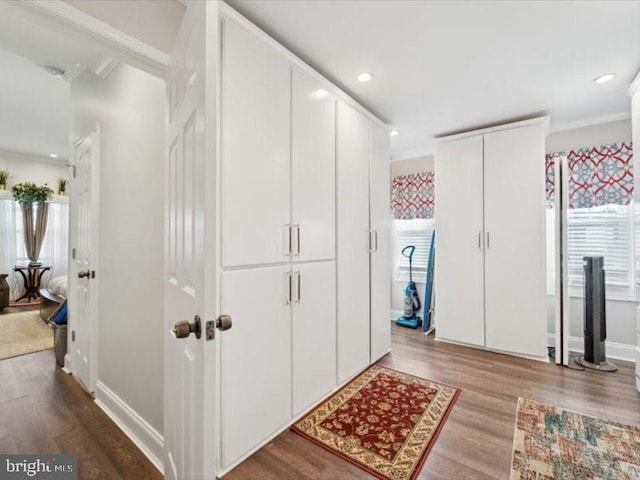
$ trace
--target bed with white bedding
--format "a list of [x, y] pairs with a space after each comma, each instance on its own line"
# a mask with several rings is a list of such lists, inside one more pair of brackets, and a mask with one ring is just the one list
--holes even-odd
[[42, 298], [40, 309], [41, 318], [47, 322], [67, 298], [67, 275], [61, 276], [55, 277], [49, 281], [47, 288], [41, 289], [39, 292]]

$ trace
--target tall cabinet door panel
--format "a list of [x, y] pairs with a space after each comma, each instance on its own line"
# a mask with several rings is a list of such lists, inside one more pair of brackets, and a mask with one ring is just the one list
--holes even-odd
[[371, 361], [375, 361], [391, 349], [391, 280], [390, 218], [390, 150], [388, 133], [378, 126], [371, 124], [370, 188], [371, 228], [373, 232], [372, 243], [371, 264]]
[[222, 192], [222, 258], [224, 266], [255, 265], [287, 261], [288, 237], [285, 233], [285, 226], [290, 220], [290, 67], [284, 58], [230, 22], [224, 22], [224, 46], [222, 72]]
[[340, 384], [367, 366], [370, 359], [369, 280], [369, 140], [369, 121], [361, 113], [338, 101], [337, 132], [337, 265], [338, 359], [338, 380]]
[[435, 289], [437, 316], [436, 334], [438, 338], [484, 346], [484, 317], [483, 216], [483, 138], [479, 136], [437, 144], [435, 153], [436, 197], [435, 211], [436, 229]]
[[291, 352], [289, 291], [288, 266], [265, 268], [231, 271], [222, 273], [221, 311], [231, 313], [233, 317], [233, 328], [223, 333], [218, 333], [221, 357], [222, 462], [227, 467], [291, 420]]
[[294, 230], [294, 251], [299, 253], [294, 256], [294, 260], [309, 261], [335, 258], [335, 100], [320, 83], [294, 67], [292, 73], [292, 220], [299, 230]]
[[485, 159], [485, 224], [487, 243], [485, 252], [486, 338], [486, 347], [528, 355], [545, 356], [546, 339], [545, 282], [545, 253], [544, 234], [545, 228], [544, 195], [545, 190], [544, 149], [544, 134], [541, 126], [537, 125], [484, 135]]
[[335, 261], [294, 265], [294, 298], [291, 332], [292, 330], [293, 416], [299, 415], [319, 401], [336, 386], [336, 324]]

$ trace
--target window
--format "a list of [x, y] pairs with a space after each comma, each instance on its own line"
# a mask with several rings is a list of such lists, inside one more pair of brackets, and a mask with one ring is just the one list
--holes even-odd
[[409, 245], [416, 246], [412, 261], [413, 265], [414, 281], [418, 281], [423, 282], [426, 272], [431, 239], [435, 226], [434, 219], [415, 219], [411, 220], [393, 220], [394, 240], [394, 248], [395, 278], [399, 281], [409, 281], [409, 260], [401, 253], [402, 249]]
[[[635, 277], [634, 266], [634, 220], [633, 207], [629, 205], [607, 205], [598, 207], [568, 209], [567, 243], [568, 255], [568, 277], [572, 296], [582, 296], [584, 275], [583, 264], [583, 256], [603, 256], [604, 260], [607, 297], [619, 299], [634, 299], [634, 281]], [[554, 245], [555, 239], [554, 209], [547, 209], [547, 240], [548, 250]], [[554, 294], [554, 258], [552, 250], [547, 256], [548, 283], [547, 294]]]

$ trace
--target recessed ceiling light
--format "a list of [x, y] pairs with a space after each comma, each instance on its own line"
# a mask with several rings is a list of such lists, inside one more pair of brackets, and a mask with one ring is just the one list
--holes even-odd
[[357, 76], [357, 80], [364, 83], [368, 82], [372, 80], [374, 76], [372, 73], [366, 72], [362, 72]]
[[56, 78], [62, 78], [66, 72], [62, 69], [54, 66], [49, 65], [44, 67], [45, 72], [52, 76]]
[[594, 82], [600, 84], [605, 83], [611, 80], [615, 77], [615, 74], [611, 73], [610, 73], [598, 77], [593, 80]]
[[389, 134], [391, 136], [396, 136], [400, 133], [396, 130], [391, 130]]
[[54, 153], [52, 153], [48, 155], [50, 156], [48, 157], [55, 158], [53, 159], [58, 158], [58, 155]]

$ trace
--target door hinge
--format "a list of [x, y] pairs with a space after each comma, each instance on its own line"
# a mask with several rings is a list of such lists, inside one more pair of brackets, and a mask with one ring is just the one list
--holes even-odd
[[75, 330], [72, 330], [71, 334], [71, 338], [72, 342], [75, 342], [76, 333]]
[[72, 248], [72, 259], [76, 259], [76, 248]]

